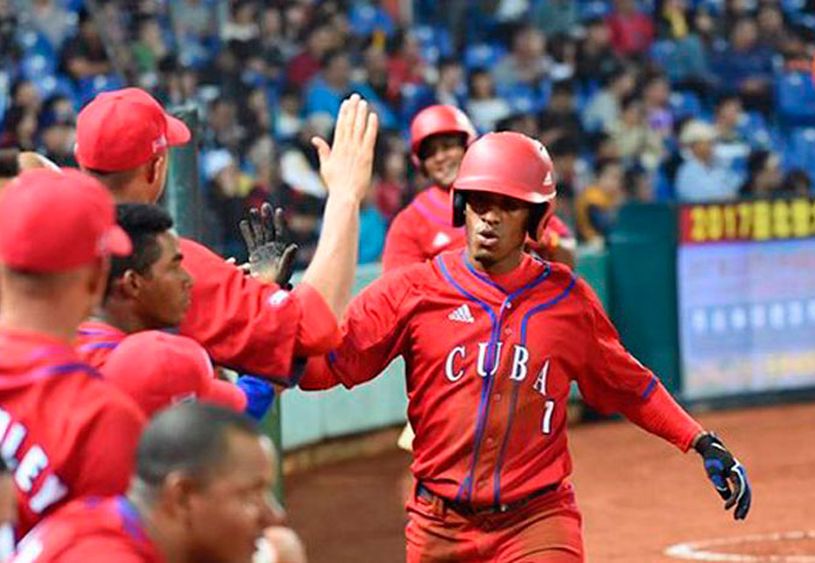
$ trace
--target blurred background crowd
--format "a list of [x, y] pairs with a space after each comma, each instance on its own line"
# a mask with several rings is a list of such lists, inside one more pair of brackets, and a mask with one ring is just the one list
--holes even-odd
[[815, 89], [809, 74], [815, 43], [815, 0], [111, 0], [0, 0], [0, 146], [37, 150], [61, 165], [71, 165], [76, 111], [101, 91], [131, 84], [146, 88], [168, 106], [195, 105], [201, 118], [201, 187], [208, 205], [209, 242], [224, 254], [244, 258], [237, 222], [247, 208], [266, 200], [285, 208], [292, 236], [301, 246], [299, 260], [306, 264], [316, 243], [325, 195], [309, 139], [314, 135], [329, 137], [341, 99], [356, 90], [373, 104], [382, 122], [373, 186], [363, 211], [360, 262], [377, 261], [389, 221], [426, 184], [410, 164], [406, 131], [413, 115], [434, 103], [455, 104], [469, 115], [480, 131], [516, 130], [542, 140], [556, 161], [559, 215], [576, 228], [580, 241], [601, 245], [620, 206], [631, 201], [712, 201], [811, 194], [815, 168]]

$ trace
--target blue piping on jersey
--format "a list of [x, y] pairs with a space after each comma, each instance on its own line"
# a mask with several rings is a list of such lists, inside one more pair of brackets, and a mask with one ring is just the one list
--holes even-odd
[[[466, 251], [462, 251], [462, 260], [465, 266], [470, 273], [481, 281], [497, 289], [502, 293], [507, 295], [507, 291], [487, 276], [478, 271], [467, 258]], [[509, 299], [513, 299], [524, 292], [535, 287], [548, 278], [551, 272], [551, 267], [549, 263], [545, 261], [544, 266], [544, 271], [537, 277], [527, 284], [523, 286], [514, 292], [508, 295]]]
[[573, 275], [569, 284], [558, 296], [529, 310], [524, 317], [521, 324], [521, 336], [520, 336], [522, 345], [525, 345], [526, 341], [528, 323], [532, 316], [555, 305], [568, 296], [576, 284], [577, 277]]
[[[501, 446], [497, 460], [493, 478], [494, 484], [494, 505], [497, 509], [501, 505], [500, 490], [500, 478], [507, 449], [517, 403], [519, 386], [519, 382], [514, 382], [513, 391], [509, 417]], [[531, 309], [525, 314], [521, 324], [520, 345], [526, 347], [527, 333], [528, 323], [532, 316], [538, 313], [554, 306], [568, 296], [576, 284], [576, 277], [573, 275], [569, 284], [559, 295]]]
[[652, 378], [650, 382], [644, 391], [641, 395], [642, 399], [647, 399], [655, 390], [658, 382], [656, 378], [652, 376]]
[[84, 351], [88, 351], [100, 349], [114, 349], [118, 346], [120, 342], [98, 342], [90, 343], [80, 346], [78, 350]]
[[[468, 500], [472, 499], [473, 477], [477, 463], [489, 406], [489, 395], [491, 387], [492, 377], [491, 370], [488, 365], [486, 369], [486, 374], [482, 382], [482, 387], [477, 414], [473, 456], [469, 473], [462, 482], [456, 494], [456, 501], [460, 501], [462, 494], [466, 492]], [[492, 327], [490, 341], [497, 336], [500, 326], [499, 321], [491, 307], [467, 291], [453, 279], [443, 261], [441, 255], [435, 259], [445, 280], [469, 300], [476, 303], [488, 313]], [[487, 355], [492, 346], [488, 346]], [[495, 365], [493, 360], [489, 365]]]

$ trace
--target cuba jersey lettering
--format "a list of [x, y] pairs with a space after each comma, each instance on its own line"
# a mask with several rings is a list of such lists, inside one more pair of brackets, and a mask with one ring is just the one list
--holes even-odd
[[[576, 381], [586, 402], [602, 412], [619, 412], [686, 450], [698, 426], [676, 415], [675, 404], [653, 374], [626, 351], [593, 291], [565, 266], [539, 261], [526, 254], [518, 267], [508, 275], [489, 277], [475, 269], [461, 250], [440, 254], [435, 260], [390, 272], [372, 284], [352, 301], [343, 324], [344, 339], [340, 347], [326, 357], [309, 359], [301, 388], [322, 389], [341, 383], [349, 388], [374, 378], [398, 355], [405, 359], [410, 421], [415, 431], [413, 473], [434, 494], [480, 506], [508, 504], [565, 478], [572, 472], [565, 431], [567, 405], [571, 383]], [[655, 407], [651, 396], [660, 396], [659, 405], [668, 405], [664, 419], [679, 420], [666, 429], [650, 427], [640, 411], [646, 406]]]

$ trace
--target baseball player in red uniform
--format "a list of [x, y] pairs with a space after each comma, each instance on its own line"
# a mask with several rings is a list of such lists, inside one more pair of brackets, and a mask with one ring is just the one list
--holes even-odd
[[17, 531], [19, 537], [50, 511], [71, 499], [88, 494], [118, 494], [126, 491], [138, 437], [144, 424], [144, 417], [132, 400], [101, 379], [92, 368], [80, 360], [72, 346], [75, 330], [101, 297], [105, 287], [110, 256], [130, 253], [130, 239], [115, 223], [113, 200], [101, 184], [77, 171], [38, 169], [24, 172], [0, 194], [0, 344], [0, 453], [13, 472], [18, 498], [19, 517]]
[[184, 266], [184, 257], [179, 248], [178, 237], [171, 231], [173, 221], [169, 214], [158, 206], [147, 204], [119, 204], [117, 208], [117, 224], [130, 236], [134, 250], [128, 257], [113, 258], [105, 299], [91, 319], [82, 323], [78, 330], [77, 348], [81, 357], [134, 399], [148, 415], [179, 401], [194, 399], [220, 404], [260, 419], [271, 404], [274, 393], [272, 386], [266, 381], [250, 376], [242, 376], [236, 385], [217, 379], [206, 351], [191, 338], [160, 331], [179, 325], [189, 306], [192, 281]]
[[[382, 258], [383, 271], [387, 272], [395, 268], [432, 259], [443, 251], [464, 247], [466, 242], [465, 230], [450, 223], [450, 188], [456, 176], [466, 149], [476, 138], [476, 131], [469, 119], [460, 109], [450, 105], [433, 105], [419, 112], [411, 123], [411, 158], [415, 167], [433, 183], [418, 194], [410, 204], [395, 217], [388, 231]], [[554, 215], [542, 235], [529, 240], [535, 251], [547, 258], [551, 258], [570, 265], [574, 265], [574, 238], [567, 226]]]
[[[359, 208], [370, 183], [374, 144], [378, 127], [376, 115], [369, 112], [367, 103], [354, 94], [340, 107], [332, 147], [319, 137], [313, 140], [320, 158], [321, 171], [328, 193], [320, 240], [315, 255], [297, 288], [290, 292], [273, 283], [261, 283], [194, 241], [180, 238], [180, 248], [185, 257], [185, 264], [194, 279], [190, 308], [180, 325], [180, 333], [199, 342], [217, 364], [270, 379], [285, 385], [291, 384], [292, 358], [323, 353], [335, 346], [340, 338], [337, 322], [349, 300], [354, 279], [359, 231]], [[79, 113], [77, 121], [77, 143], [75, 155], [82, 168], [102, 181], [118, 202], [153, 203], [160, 197], [166, 179], [169, 147], [187, 142], [191, 134], [184, 124], [166, 113], [158, 102], [141, 89], [129, 88], [99, 95]]]
[[[231, 411], [200, 404], [183, 404], [162, 412], [151, 421], [140, 440], [133, 480], [126, 496], [87, 498], [75, 501], [42, 522], [22, 541], [13, 563], [171, 563], [180, 562], [249, 563], [264, 532], [281, 521], [283, 512], [268, 492], [275, 482], [273, 446], [249, 420]], [[291, 561], [280, 558], [280, 563]]]
[[407, 561], [575, 562], [584, 560], [580, 515], [569, 479], [572, 464], [566, 446], [566, 415], [571, 381], [576, 381], [586, 402], [602, 412], [618, 412], [684, 451], [694, 447], [702, 454], [709, 476], [738, 518], [745, 518], [752, 498], [744, 469], [716, 437], [708, 433], [676, 403], [657, 378], [627, 352], [592, 289], [563, 265], [538, 260], [523, 251], [525, 236], [537, 234], [549, 218], [555, 195], [551, 160], [542, 144], [518, 133], [490, 133], [469, 147], [453, 188], [453, 224], [466, 226], [467, 248], [443, 253], [432, 261], [401, 269], [379, 278], [351, 302], [343, 324], [343, 344], [324, 358], [311, 358], [300, 386], [305, 389], [324, 389], [341, 383], [348, 388], [374, 378], [398, 355], [405, 359], [409, 402], [408, 417], [415, 430], [413, 472], [417, 482], [414, 496], [408, 504]]

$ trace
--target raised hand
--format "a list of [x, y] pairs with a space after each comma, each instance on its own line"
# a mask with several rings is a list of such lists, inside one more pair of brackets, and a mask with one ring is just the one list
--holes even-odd
[[321, 176], [330, 195], [347, 195], [359, 202], [363, 200], [371, 182], [375, 143], [378, 129], [378, 117], [369, 111], [368, 103], [357, 94], [353, 94], [342, 103], [336, 124], [333, 143], [330, 147], [323, 138], [315, 137], [311, 140], [318, 152]]
[[265, 283], [276, 283], [282, 287], [286, 288], [290, 287], [289, 281], [293, 272], [294, 264], [298, 248], [296, 244], [290, 243], [283, 238], [287, 229], [282, 209], [278, 208], [273, 211], [270, 204], [264, 203], [259, 210], [251, 209], [249, 213], [249, 218], [241, 221], [239, 225], [249, 254], [249, 274]]

